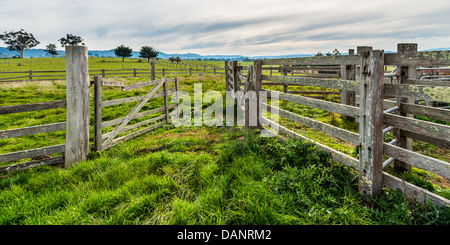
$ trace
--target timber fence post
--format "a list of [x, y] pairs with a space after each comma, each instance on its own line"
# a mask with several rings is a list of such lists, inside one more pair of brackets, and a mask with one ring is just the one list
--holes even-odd
[[[341, 75], [341, 79], [346, 80], [355, 80], [355, 66], [353, 65], [341, 65], [340, 68]], [[350, 105], [355, 105], [355, 91], [345, 90], [341, 90], [341, 104]], [[347, 116], [342, 115], [341, 117], [346, 119], [349, 120], [354, 120], [354, 118]], [[354, 55], [354, 49], [349, 49], [349, 55]]]
[[94, 151], [98, 152], [102, 150], [102, 77], [99, 75], [95, 75], [94, 78], [94, 125], [95, 123], [94, 132]]
[[151, 61], [151, 80], [155, 80], [156, 79], [155, 76], [155, 58], [152, 58]]
[[85, 46], [65, 46], [66, 60], [66, 87], [67, 107], [66, 128], [65, 161], [64, 166], [69, 167], [78, 162], [85, 160], [89, 151], [89, 123], [90, 115], [89, 111], [90, 101], [88, 58], [88, 48]]
[[[417, 79], [417, 66], [397, 66], [397, 69], [400, 73], [400, 80], [397, 80], [399, 84], [405, 83], [409, 79]], [[397, 46], [397, 53], [405, 54], [410, 53], [417, 53], [418, 44], [412, 43], [398, 43]], [[404, 148], [408, 150], [412, 150], [413, 143], [413, 139], [402, 136], [400, 128], [397, 131], [397, 137], [399, 140], [397, 146]], [[398, 172], [407, 172], [411, 171], [411, 165], [404, 162], [398, 160], [394, 160], [394, 170]], [[396, 101], [396, 105], [400, 107], [401, 103], [405, 103], [414, 104], [414, 98], [401, 98], [397, 97]], [[415, 116], [412, 114], [402, 113], [398, 110], [395, 112], [400, 115], [413, 118]]]
[[360, 137], [359, 154], [359, 191], [361, 195], [374, 197], [380, 194], [382, 190], [382, 175], [383, 153], [383, 114], [384, 62], [384, 50], [366, 50], [360, 52], [361, 58], [360, 75], [360, 101], [359, 130]]
[[226, 91], [230, 91], [229, 80], [229, 75], [228, 70], [229, 64], [228, 66], [228, 61], [225, 61], [225, 79]]

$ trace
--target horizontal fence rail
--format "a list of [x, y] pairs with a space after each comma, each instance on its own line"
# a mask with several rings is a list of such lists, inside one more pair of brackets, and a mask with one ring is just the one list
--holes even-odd
[[[198, 66], [194, 68], [191, 67], [187, 69], [185, 68], [163, 68], [155, 69], [155, 63], [167, 65], [167, 63], [162, 62], [152, 61], [150, 69], [140, 69], [136, 68], [130, 69], [105, 69], [89, 70], [89, 76], [92, 77], [96, 75], [101, 75], [103, 78], [108, 77], [149, 77], [154, 81], [156, 75], [167, 76], [167, 75], [182, 76], [191, 76], [195, 74], [212, 74], [216, 75], [224, 73], [224, 69], [216, 67], [205, 67], [199, 68]], [[32, 81], [55, 80], [65, 80], [66, 76], [66, 70], [47, 70], [49, 71], [32, 70], [28, 71], [0, 72], [0, 82], [19, 82]]]
[[[15, 152], [0, 154], [0, 162], [11, 162], [23, 159], [41, 157], [45, 156], [44, 159], [34, 160], [28, 162], [4, 166], [0, 166], [0, 173], [4, 173], [22, 170], [37, 167], [49, 165], [58, 165], [64, 162], [65, 145], [63, 143], [62, 145], [58, 145], [32, 149]], [[34, 126], [5, 130], [0, 130], [0, 139], [4, 139], [36, 134], [66, 130], [66, 122], [59, 122], [50, 124]], [[55, 101], [36, 103], [7, 106], [0, 107], [0, 114], [6, 115], [7, 114], [37, 111], [61, 108], [66, 108], [66, 100]], [[61, 153], [63, 156], [49, 157], [50, 154]]]
[[[112, 83], [105, 83], [100, 75], [94, 76], [94, 119], [95, 123], [94, 138], [94, 151], [100, 151], [105, 150], [114, 146], [121, 142], [126, 141], [155, 129], [169, 123], [169, 110], [177, 107], [178, 103], [170, 105], [167, 98], [175, 93], [179, 102], [178, 92], [179, 87], [177, 78], [169, 79], [165, 77], [159, 80], [155, 80], [127, 85]], [[102, 86], [109, 86], [120, 87], [122, 91], [130, 90], [149, 86], [153, 86], [147, 95], [102, 101]], [[118, 118], [104, 122], [102, 116], [102, 108], [114, 105], [124, 104], [131, 102], [139, 102], [127, 116]], [[141, 112], [140, 111], [150, 99], [158, 98], [164, 96], [164, 105], [165, 106]], [[152, 115], [161, 112], [165, 113], [134, 124], [129, 124], [132, 120]], [[113, 131], [103, 134], [103, 129], [111, 126], [115, 126]], [[129, 131], [137, 129], [146, 125], [145, 128], [134, 131], [123, 136], [116, 138], [116, 136], [121, 135]], [[174, 83], [176, 87], [172, 90], [168, 89], [167, 83]], [[164, 91], [158, 92], [161, 87]]]
[[[450, 206], [450, 201], [414, 185], [408, 183], [383, 171], [384, 167], [393, 162], [399, 166], [409, 165], [434, 173], [445, 178], [450, 178], [450, 166], [448, 162], [413, 151], [411, 145], [403, 143], [408, 140], [420, 140], [446, 149], [450, 149], [450, 126], [412, 117], [415, 115], [449, 122], [450, 114], [448, 109], [426, 106], [417, 103], [417, 101], [435, 101], [441, 103], [450, 103], [450, 82], [443, 80], [419, 80], [413, 73], [421, 71], [416, 67], [425, 66], [450, 66], [450, 51], [416, 52], [417, 45], [399, 44], [397, 53], [386, 53], [367, 47], [358, 47], [358, 54], [342, 55], [327, 57], [310, 57], [279, 59], [267, 59], [254, 61], [248, 72], [249, 76], [243, 74], [247, 70], [236, 61], [225, 62], [226, 90], [235, 92], [262, 91], [267, 92], [267, 99], [274, 98], [324, 110], [354, 119], [359, 125], [358, 133], [353, 132], [294, 113], [262, 101], [258, 102], [257, 116], [264, 124], [258, 127], [276, 131], [282, 135], [291, 138], [313, 141], [319, 149], [327, 151], [332, 159], [360, 171], [360, 192], [364, 195], [377, 195], [383, 186], [402, 190], [407, 197], [430, 201], [436, 205]], [[359, 159], [355, 158], [312, 140], [291, 130], [262, 115], [265, 111], [270, 112], [275, 111], [279, 117], [288, 119], [359, 147]], [[336, 91], [323, 91], [323, 94], [329, 93], [342, 94], [340, 103], [308, 97], [310, 95], [320, 95], [319, 91], [302, 90], [297, 92], [287, 89], [288, 86], [303, 86], [318, 87]], [[249, 99], [235, 97], [238, 108], [245, 112], [246, 127], [249, 127], [248, 111], [249, 105], [256, 104]], [[318, 77], [310, 76], [315, 66], [315, 71], [326, 71], [339, 77]], [[396, 138], [390, 142], [383, 142], [383, 134], [392, 132]], [[263, 88], [261, 86], [281, 86], [282, 91]], [[397, 71], [386, 73], [386, 67], [395, 65]]]

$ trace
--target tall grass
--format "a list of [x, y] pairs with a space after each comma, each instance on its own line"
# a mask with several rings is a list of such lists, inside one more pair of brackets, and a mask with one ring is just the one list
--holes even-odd
[[[201, 138], [194, 130], [175, 128], [166, 130], [166, 138], [157, 138], [157, 132], [104, 152], [68, 169], [43, 168], [39, 172], [25, 171], [11, 175], [0, 180], [0, 224], [91, 224], [114, 225], [145, 224], [167, 224], [188, 225], [199, 224], [222, 225], [240, 224], [299, 225], [333, 224], [356, 225], [379, 224], [450, 224], [450, 208], [440, 209], [404, 200], [402, 193], [389, 191], [367, 205], [357, 191], [357, 175], [342, 165], [331, 163], [326, 154], [315, 149], [314, 145], [299, 141], [278, 142], [273, 138], [260, 138], [256, 132], [241, 133], [237, 130], [215, 129], [209, 133], [210, 139]], [[188, 139], [175, 136], [180, 133], [193, 135]], [[192, 153], [192, 145], [202, 146]], [[152, 151], [163, 146], [164, 150]], [[201, 128], [203, 134], [209, 129]]]

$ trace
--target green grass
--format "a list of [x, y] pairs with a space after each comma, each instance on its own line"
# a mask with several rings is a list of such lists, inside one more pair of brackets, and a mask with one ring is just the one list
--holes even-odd
[[[367, 204], [357, 192], [357, 173], [337, 163], [331, 163], [324, 154], [316, 151], [313, 145], [297, 142], [278, 143], [275, 139], [257, 137], [255, 133], [245, 134], [242, 129], [223, 127], [181, 127], [165, 126], [150, 133], [100, 153], [91, 153], [88, 160], [68, 169], [56, 167], [44, 167], [0, 175], [0, 224], [363, 224], [449, 224], [449, 208], [437, 208], [405, 200], [401, 193], [386, 189], [383, 195]], [[64, 81], [50, 81], [0, 85], [0, 106], [65, 99]], [[65, 121], [65, 109], [0, 115], [0, 130]], [[10, 152], [64, 143], [64, 131], [0, 140], [0, 154]], [[281, 102], [281, 108], [356, 132], [356, 126], [324, 111], [287, 102]], [[354, 148], [334, 138], [286, 120], [281, 120], [281, 124], [350, 155], [355, 155]], [[189, 92], [192, 96], [194, 83], [199, 82], [203, 83], [203, 92], [213, 90], [225, 92], [223, 76], [206, 75], [181, 78], [180, 89]], [[448, 198], [450, 192], [429, 181], [439, 182], [437, 176], [414, 168], [411, 174], [403, 176], [406, 180]], [[103, 108], [104, 121], [127, 115], [136, 102]], [[122, 92], [118, 88], [104, 87], [104, 100], [146, 94], [148, 88]], [[148, 80], [144, 78], [111, 78], [112, 81], [123, 81], [128, 84]], [[149, 102], [146, 109], [163, 106], [163, 99], [159, 98]], [[438, 154], [438, 148], [428, 154]], [[113, 127], [105, 129], [104, 133], [110, 131]]]
[[275, 138], [260, 138], [256, 132], [244, 133], [238, 128], [202, 128], [172, 128], [160, 129], [147, 135], [98, 154], [91, 154], [88, 160], [68, 169], [52, 168], [47, 167], [10, 174], [0, 180], [0, 224], [100, 224], [104, 225], [165, 224], [190, 225], [197, 224], [224, 225], [236, 224], [305, 225], [327, 224], [354, 225], [395, 225], [450, 224], [450, 212], [449, 208], [438, 208], [409, 201], [405, 201], [401, 193], [388, 190], [380, 197], [367, 204], [357, 192], [357, 174], [339, 164], [331, 163], [324, 152], [318, 152], [313, 145], [299, 141], [277, 142]]

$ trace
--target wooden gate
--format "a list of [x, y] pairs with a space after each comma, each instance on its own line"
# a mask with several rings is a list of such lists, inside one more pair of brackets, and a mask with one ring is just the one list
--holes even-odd
[[[126, 141], [155, 129], [165, 124], [169, 123], [169, 109], [175, 108], [179, 103], [179, 98], [177, 93], [177, 99], [175, 104], [169, 105], [168, 97], [178, 91], [178, 78], [169, 79], [164, 77], [159, 80], [127, 85], [102, 81], [102, 77], [98, 75], [94, 77], [94, 118], [95, 122], [94, 139], [94, 150], [99, 151], [107, 149], [114, 146], [122, 141]], [[102, 101], [102, 86], [108, 86], [121, 87], [122, 91], [149, 86], [154, 85], [150, 91], [145, 95], [105, 101]], [[127, 116], [104, 122], [102, 120], [102, 108], [108, 106], [139, 101], [139, 103], [131, 110]], [[164, 106], [162, 107], [140, 112], [141, 110], [149, 100], [157, 97], [164, 97]], [[135, 124], [129, 125], [132, 120], [165, 111], [163, 115], [151, 118]], [[152, 125], [117, 138], [118, 135], [143, 126], [150, 124]], [[103, 134], [101, 129], [116, 125], [113, 131]], [[175, 82], [175, 90], [168, 90], [168, 82]], [[157, 93], [157, 92], [162, 86], [164, 91]]]

